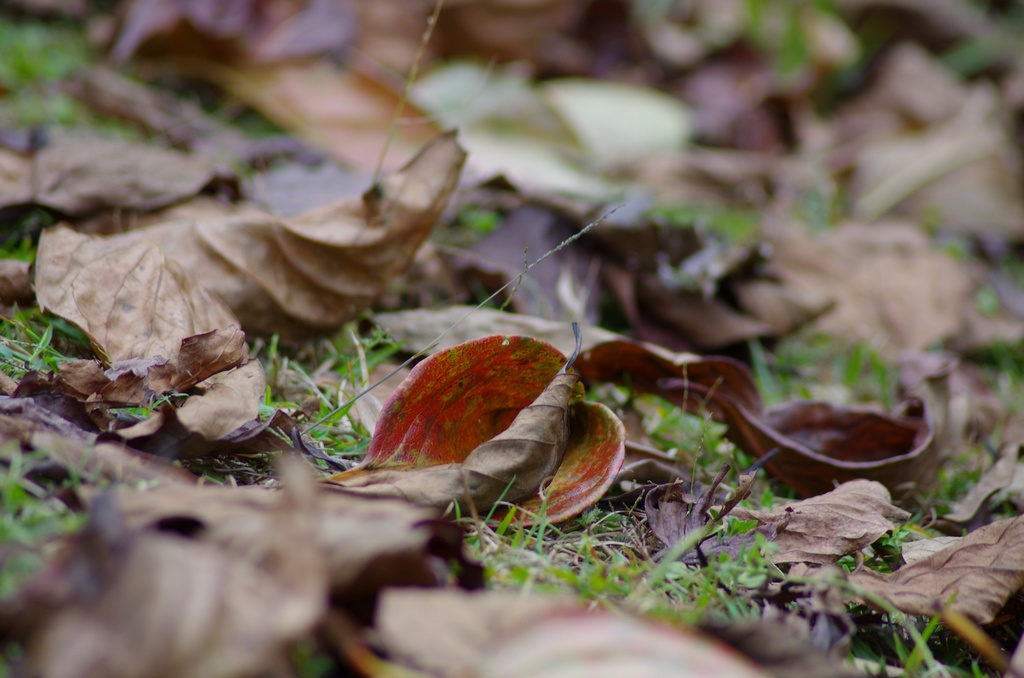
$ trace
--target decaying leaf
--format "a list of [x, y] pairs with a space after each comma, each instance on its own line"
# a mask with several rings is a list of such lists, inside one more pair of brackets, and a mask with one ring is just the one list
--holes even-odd
[[822, 565], [834, 563], [842, 557], [859, 551], [895, 528], [892, 520], [906, 520], [911, 514], [891, 505], [889, 492], [881, 483], [864, 480], [853, 480], [842, 484], [833, 491], [766, 512], [737, 507], [730, 514], [744, 520], [755, 520], [761, 525], [779, 525], [773, 542], [779, 550], [770, 557], [776, 563], [802, 562]]
[[870, 593], [884, 599], [898, 609], [911, 614], [933, 615], [946, 606], [964, 614], [978, 624], [990, 623], [1009, 598], [1024, 586], [1024, 517], [994, 522], [971, 533], [954, 544], [887, 575], [866, 571], [850, 574], [850, 581]]
[[72, 322], [86, 332], [97, 351], [108, 362], [137, 358], [161, 357], [169, 361], [175, 359], [184, 338], [239, 324], [231, 311], [179, 265], [167, 259], [157, 243], [146, 241], [129, 242], [118, 238], [89, 237], [59, 226], [45, 232], [41, 238], [37, 258], [35, 283], [40, 307]]
[[295, 425], [288, 416], [279, 412], [263, 423], [258, 420], [260, 399], [265, 392], [266, 377], [258, 361], [250, 361], [243, 366], [212, 376], [197, 387], [197, 393], [190, 395], [180, 407], [165, 405], [140, 423], [117, 431], [115, 435], [133, 447], [167, 459], [191, 459], [215, 454], [240, 455], [293, 449], [288, 436]]
[[[386, 649], [403, 664], [441, 676], [543, 676], [551, 678], [585, 675], [677, 676], [683, 678], [712, 675], [757, 676], [768, 675], [730, 649], [691, 629], [676, 628], [602, 611], [587, 612], [568, 599], [495, 592], [421, 591], [409, 589], [392, 589], [384, 594], [375, 622]], [[440, 616], [446, 623], [436, 623]]]
[[624, 456], [622, 424], [603, 405], [572, 401], [579, 376], [563, 370], [566, 358], [549, 344], [526, 337], [496, 335], [469, 342], [436, 354], [419, 364], [386, 402], [363, 466], [330, 477], [350, 493], [403, 497], [415, 503], [442, 508], [456, 500], [464, 509], [486, 512], [500, 499], [519, 504], [536, 496], [550, 479], [546, 497], [547, 518], [555, 522], [574, 516], [598, 499], [612, 482]]

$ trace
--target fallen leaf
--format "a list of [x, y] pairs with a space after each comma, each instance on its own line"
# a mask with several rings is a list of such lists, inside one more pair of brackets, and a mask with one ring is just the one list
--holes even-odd
[[222, 298], [237, 316], [246, 333], [278, 334], [284, 338], [297, 339], [336, 328], [370, 305], [400, 271], [404, 270], [441, 215], [456, 184], [465, 155], [450, 133], [427, 145], [402, 171], [386, 177], [360, 199], [342, 201], [284, 221], [249, 210], [228, 218], [184, 219], [157, 224], [103, 240], [103, 248], [159, 248], [191, 275], [191, 281]]
[[341, 56], [354, 36], [354, 12], [351, 4], [346, 2], [302, 2], [279, 6], [270, 6], [251, 0], [225, 2], [221, 0], [200, 4], [182, 0], [163, 2], [156, 0], [131, 0], [121, 8], [117, 38], [111, 49], [112, 58], [121, 62], [134, 53], [148, 54], [172, 52], [181, 55], [214, 57], [228, 62], [267, 63], [321, 56]]
[[218, 454], [253, 454], [262, 452], [292, 450], [292, 444], [288, 436], [296, 425], [286, 415], [279, 413], [265, 422], [259, 422], [260, 400], [266, 391], [266, 379], [262, 366], [253, 360], [237, 368], [216, 374], [202, 382], [181, 406], [165, 405], [140, 423], [118, 430], [112, 435], [137, 449], [168, 459], [189, 459]]
[[958, 544], [962, 539], [962, 537], [944, 536], [905, 542], [901, 547], [901, 555], [906, 565], [911, 565], [917, 562], [925, 559], [943, 550], [948, 547]]
[[852, 480], [844, 483], [831, 492], [787, 505], [768, 512], [736, 507], [730, 514], [742, 520], [755, 520], [761, 525], [781, 525], [772, 541], [779, 549], [770, 556], [774, 563], [802, 562], [822, 565], [834, 563], [842, 557], [859, 551], [896, 528], [892, 520], [905, 521], [911, 514], [891, 505], [889, 492], [881, 483], [864, 480]]
[[[191, 474], [165, 460], [140, 453], [122, 443], [113, 441], [98, 441], [95, 433], [87, 431], [62, 418], [28, 398], [16, 398], [0, 397], [0, 457], [9, 460], [12, 456], [34, 451], [43, 453], [48, 464], [56, 465], [61, 477], [130, 482], [165, 482], [186, 483], [195, 482]], [[48, 472], [54, 474], [52, 467]]]
[[31, 285], [30, 266], [29, 262], [7, 259], [1, 259], [0, 264], [0, 313], [8, 316], [14, 306], [25, 307], [35, 303], [35, 293]]
[[552, 483], [545, 493], [546, 518], [554, 523], [577, 515], [600, 498], [614, 479], [624, 455], [622, 426], [608, 409], [595, 403], [577, 402], [570, 404], [579, 375], [561, 371], [567, 359], [549, 344], [527, 337], [494, 335], [439, 352], [419, 364], [385, 404], [363, 466], [330, 477], [349, 493], [403, 497], [417, 504], [445, 508], [454, 500], [466, 510], [486, 512], [499, 500], [520, 504], [536, 497], [550, 478]]
[[992, 495], [1009, 487], [1013, 481], [1017, 471], [1020, 452], [1020, 444], [1009, 444], [1003, 446], [996, 461], [979, 479], [977, 483], [970, 488], [967, 494], [953, 505], [951, 511], [941, 518], [956, 523], [967, 523], [973, 521]]
[[275, 494], [263, 513], [266, 529], [248, 552], [189, 536], [189, 525], [171, 522], [141, 530], [131, 527], [114, 494], [101, 497], [92, 505], [90, 520], [82, 534], [72, 538], [66, 553], [38, 576], [0, 613], [0, 626], [16, 629], [25, 645], [25, 664], [40, 675], [85, 676], [222, 676], [284, 671], [293, 644], [310, 632], [326, 610], [328, 586], [327, 554], [316, 540], [315, 496], [290, 488]]
[[27, 371], [16, 385], [11, 394], [14, 398], [29, 400], [42, 407], [81, 430], [92, 433], [110, 428], [113, 424], [113, 418], [110, 413], [99, 409], [95, 409], [84, 403], [82, 395], [74, 392], [66, 386], [60, 377], [51, 373], [43, 374], [36, 371]]
[[87, 216], [103, 211], [121, 210], [144, 212], [171, 205], [196, 195], [205, 188], [212, 186], [219, 177], [208, 161], [193, 155], [154, 146], [114, 140], [59, 138], [35, 153], [18, 190], [2, 193], [0, 209], [26, 205], [39, 206], [69, 217]]
[[43, 233], [37, 255], [35, 284], [40, 307], [64, 318], [82, 329], [105, 361], [111, 362], [133, 358], [160, 357], [173, 361], [185, 338], [239, 324], [230, 310], [203, 287], [177, 263], [168, 260], [158, 244], [147, 241], [126, 241], [118, 237], [106, 238], [82, 235], [59, 225]]
[[[483, 677], [542, 676], [549, 678], [582, 675], [676, 676], [686, 678], [710, 675], [755, 676], [768, 675], [738, 654], [693, 629], [673, 627], [604, 611], [587, 612], [568, 599], [497, 592], [466, 593], [448, 590], [428, 591], [393, 589], [385, 593], [375, 622], [385, 647], [404, 664], [440, 676], [470, 675]], [[443, 624], [434, 623], [440, 615], [447, 621]]]
[[[489, 308], [458, 305], [448, 305], [437, 309], [415, 309], [373, 314], [373, 320], [396, 340], [403, 343], [407, 351], [416, 352], [425, 350], [438, 351], [447, 349], [467, 341], [495, 334], [528, 336], [549, 343], [565, 355], [571, 354], [575, 346], [573, 331], [568, 323], [517, 313], [508, 313]], [[601, 342], [622, 338], [621, 336], [598, 327], [583, 326], [581, 332], [584, 351]]]
[[213, 375], [239, 366], [248, 358], [248, 352], [244, 335], [235, 325], [224, 329], [184, 338], [178, 351], [171, 361], [159, 356], [144, 358], [132, 358], [115, 361], [106, 371], [96, 361], [76, 361], [62, 365], [59, 374], [61, 385], [75, 393], [80, 399], [89, 403], [121, 407], [146, 405], [157, 396], [187, 391]]
[[908, 564], [891, 574], [862, 571], [850, 575], [850, 582], [871, 594], [880, 597], [903, 612], [931, 616], [946, 607], [962, 613], [978, 624], [990, 623], [1009, 598], [1020, 590], [1024, 581], [1024, 519], [1019, 517], [995, 522], [971, 533], [956, 543], [912, 564]]
[[844, 341], [869, 343], [886, 356], [896, 357], [903, 349], [921, 350], [960, 334], [965, 322], [965, 312], [973, 303], [971, 282], [964, 267], [929, 241], [916, 225], [891, 221], [869, 225], [851, 223], [841, 224], [823, 234], [809, 237], [806, 232], [779, 234], [770, 241], [774, 251], [772, 262], [779, 278], [796, 293], [829, 298], [835, 305], [814, 322], [814, 327]]
[[644, 499], [644, 510], [650, 530], [667, 547], [671, 548], [688, 538], [698, 539], [690, 550], [679, 555], [683, 563], [694, 565], [715, 561], [720, 554], [727, 554], [734, 560], [738, 560], [744, 550], [754, 546], [755, 533], [759, 533], [768, 541], [774, 540], [778, 532], [784, 528], [786, 521], [766, 521], [755, 527], [753, 532], [723, 537], [713, 538], [708, 530], [713, 524], [722, 520], [749, 494], [753, 475], [741, 476], [736, 489], [716, 515], [712, 517], [710, 510], [715, 502], [715, 495], [728, 470], [728, 466], [724, 466], [706, 488], [693, 483], [689, 486], [677, 483], [654, 487], [647, 492]]
[[727, 437], [756, 458], [778, 449], [765, 468], [806, 498], [827, 492], [840, 483], [859, 478], [876, 480], [901, 497], [928, 487], [935, 479], [935, 471], [952, 433], [946, 429], [940, 387], [924, 401], [909, 401], [905, 411], [891, 416], [866, 407], [844, 407], [820, 401], [795, 401], [766, 410], [753, 377], [744, 365], [730, 359], [669, 352], [662, 348], [635, 342], [618, 341], [595, 346], [582, 354], [575, 365], [585, 381], [608, 381], [631, 384], [635, 389], [660, 395], [693, 412], [706, 412], [728, 425]]
[[[390, 586], [435, 586], [445, 583], [449, 564], [457, 563], [461, 571], [457, 580], [472, 588], [481, 585], [481, 571], [461, 551], [462, 533], [455, 525], [433, 520], [437, 511], [414, 507], [405, 502], [348, 496], [316, 487], [307, 489], [312, 532], [307, 543], [298, 547], [324, 553], [330, 598], [348, 613], [369, 620], [380, 592]], [[160, 488], [145, 493], [117, 492], [117, 506], [129, 528], [155, 531], [181, 526], [201, 542], [217, 546], [245, 558], [263, 553], [276, 531], [282, 529], [275, 520], [275, 510], [284, 500], [279, 492], [261, 487], [229, 487], [199, 486], [173, 491]]]
[[816, 642], [822, 634], [821, 627], [793, 614], [786, 614], [781, 618], [770, 616], [769, 612], [775, 608], [768, 608], [765, 612], [765, 618], [755, 621], [731, 621], [727, 624], [713, 622], [701, 625], [701, 630], [726, 643], [777, 678], [857, 678], [865, 674], [845, 664], [845, 652], [840, 653], [816, 646]]

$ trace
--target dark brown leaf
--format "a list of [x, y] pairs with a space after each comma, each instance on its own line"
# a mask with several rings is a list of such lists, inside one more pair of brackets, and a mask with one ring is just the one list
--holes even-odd
[[935, 471], [943, 453], [956, 439], [957, 433], [948, 427], [949, 395], [941, 377], [929, 381], [929, 389], [922, 392], [923, 401], [910, 400], [900, 414], [888, 415], [866, 407], [845, 407], [819, 401], [796, 401], [766, 410], [750, 372], [742, 365], [729, 359], [672, 353], [658, 347], [634, 342], [610, 342], [585, 351], [575, 365], [585, 380], [626, 382], [641, 390], [659, 394], [692, 411], [706, 411], [729, 426], [727, 436], [747, 452], [757, 457], [779, 450], [764, 467], [806, 497], [828, 492], [838, 483], [861, 478], [878, 481], [900, 497], [922, 490], [935, 481]]
[[237, 368], [213, 375], [197, 387], [198, 393], [189, 396], [180, 407], [166, 405], [142, 422], [112, 434], [135, 448], [169, 459], [188, 459], [217, 454], [246, 454], [293, 449], [288, 436], [294, 424], [286, 415], [279, 413], [266, 422], [258, 422], [259, 403], [266, 390], [266, 378], [261, 365], [254, 359]]

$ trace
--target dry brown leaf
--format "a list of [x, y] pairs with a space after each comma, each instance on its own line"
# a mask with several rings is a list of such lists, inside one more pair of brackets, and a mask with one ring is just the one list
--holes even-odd
[[916, 226], [896, 222], [872, 225], [844, 224], [814, 238], [804, 233], [779, 234], [772, 242], [775, 251], [773, 264], [782, 280], [789, 286], [808, 294], [827, 295], [835, 302], [833, 309], [815, 321], [816, 328], [847, 341], [863, 341], [894, 357], [903, 349], [923, 349], [954, 336], [962, 330], [966, 311], [972, 304], [972, 285], [966, 271], [952, 257], [936, 248]]
[[284, 221], [249, 211], [234, 217], [171, 221], [110, 238], [108, 247], [158, 243], [166, 255], [191, 273], [192, 279], [227, 302], [247, 332], [274, 334], [295, 339], [332, 329], [364, 310], [406, 266], [437, 221], [455, 187], [465, 156], [452, 134], [444, 135], [427, 146], [401, 171], [385, 178], [360, 199], [342, 201]]
[[755, 520], [762, 525], [782, 524], [773, 540], [779, 549], [771, 555], [772, 561], [778, 563], [804, 562], [822, 565], [834, 563], [842, 557], [859, 551], [896, 527], [892, 521], [906, 520], [910, 514], [892, 505], [889, 492], [882, 483], [866, 480], [854, 480], [842, 484], [831, 492], [804, 500], [767, 512], [753, 510], [740, 507], [733, 509], [732, 515], [745, 520]]
[[960, 542], [963, 537], [944, 536], [927, 539], [921, 539], [903, 543], [901, 549], [901, 554], [906, 565], [911, 565]]
[[35, 284], [40, 305], [43, 309], [65, 318], [86, 332], [97, 351], [109, 362], [134, 358], [161, 357], [170, 361], [176, 357], [185, 338], [239, 324], [230, 310], [173, 261], [169, 261], [156, 243], [81, 235], [59, 225], [43, 233], [37, 254]]
[[7, 314], [14, 305], [22, 307], [30, 305], [35, 301], [35, 294], [31, 284], [30, 271], [30, 264], [27, 262], [3, 258], [0, 262], [0, 313]]
[[[492, 678], [519, 676], [559, 677], [620, 675], [690, 678], [713, 675], [744, 676], [768, 675], [734, 651], [691, 629], [679, 629], [605, 611], [587, 612], [568, 599], [496, 592], [420, 591], [409, 589], [391, 589], [385, 593], [375, 622], [386, 648], [405, 664], [441, 676], [476, 676]], [[446, 623], [436, 623], [440, 615]]]
[[[449, 348], [470, 340], [496, 334], [515, 336], [529, 336], [549, 343], [568, 356], [575, 348], [575, 338], [570, 324], [538, 317], [469, 306], [451, 305], [436, 309], [419, 309], [373, 314], [374, 321], [396, 340], [404, 343], [406, 350], [413, 351], [429, 350], [433, 352]], [[583, 351], [603, 342], [621, 338], [621, 336], [598, 327], [583, 326], [581, 330]]]
[[258, 421], [260, 399], [265, 395], [266, 379], [262, 366], [254, 359], [237, 368], [216, 374], [202, 382], [180, 407], [166, 405], [142, 422], [116, 432], [117, 437], [126, 441], [133, 447], [167, 459], [187, 459], [216, 454], [245, 454], [292, 449], [288, 436], [295, 425], [287, 416], [279, 413], [272, 419], [262, 423]]
[[67, 476], [128, 482], [194, 482], [191, 474], [165, 460], [139, 453], [118, 442], [110, 441], [97, 441], [95, 434], [85, 431], [28, 398], [0, 398], [0, 456], [6, 457], [24, 451], [44, 451], [47, 462], [56, 464]]
[[898, 609], [911, 614], [933, 615], [946, 606], [964, 614], [980, 625], [990, 623], [1009, 598], [1024, 586], [1024, 517], [994, 522], [971, 533], [954, 545], [887, 575], [864, 571], [851, 574], [850, 581], [873, 595], [879, 596]]
[[993, 494], [1010, 486], [1017, 471], [1021, 445], [1017, 444], [1009, 444], [1002, 447], [998, 458], [995, 462], [970, 489], [966, 495], [953, 505], [951, 512], [943, 516], [943, 519], [957, 523], [967, 523], [972, 521]]
[[66, 216], [86, 216], [104, 210], [148, 211], [173, 204], [195, 195], [218, 177], [206, 160], [185, 153], [122, 141], [66, 138], [57, 140], [37, 151], [27, 172], [20, 180], [20, 189], [2, 195], [0, 206], [36, 205], [57, 211]]
[[[754, 532], [711, 540], [707, 535], [707, 528], [712, 524], [725, 518], [750, 492], [753, 475], [741, 476], [736, 489], [714, 517], [709, 512], [715, 502], [717, 489], [730, 468], [724, 464], [707, 488], [694, 483], [687, 486], [679, 482], [651, 488], [644, 497], [644, 510], [650, 530], [666, 547], [672, 547], [690, 537], [700, 536], [700, 541], [696, 542], [691, 550], [681, 554], [680, 561], [689, 564], [697, 564], [716, 559], [721, 554], [728, 554], [734, 559], [739, 558], [742, 551], [754, 544]], [[771, 523], [758, 526], [754, 529], [771, 542], [784, 523]]]
[[0, 625], [15, 628], [26, 646], [26, 665], [39, 675], [132, 677], [153, 676], [225, 677], [263, 673], [278, 674], [288, 667], [290, 650], [296, 641], [309, 633], [327, 609], [328, 577], [326, 553], [316, 538], [315, 488], [310, 478], [304, 485], [293, 481], [285, 491], [273, 493], [263, 512], [264, 529], [246, 550], [191, 537], [190, 524], [172, 521], [142, 529], [132, 528], [116, 495], [102, 496], [94, 503], [86, 529], [71, 541], [69, 551], [35, 579], [0, 614]]
[[183, 339], [177, 355], [170, 361], [160, 356], [145, 358], [132, 358], [116, 361], [105, 371], [97, 361], [76, 361], [62, 365], [59, 375], [60, 384], [88, 403], [121, 406], [139, 406], [149, 403], [154, 397], [169, 393], [187, 391], [200, 382], [216, 374], [240, 365], [249, 357], [244, 335], [235, 325], [222, 330], [217, 330]]
[[[310, 487], [310, 515], [314, 521], [313, 535], [303, 548], [323, 551], [326, 559], [331, 598], [350, 612], [362, 616], [371, 611], [380, 590], [388, 586], [437, 586], [445, 579], [443, 564], [461, 560], [466, 585], [478, 585], [479, 569], [463, 557], [460, 550], [461, 532], [455, 525], [431, 520], [437, 512], [397, 501], [353, 497]], [[195, 525], [197, 539], [242, 555], [262, 552], [275, 531], [274, 512], [281, 500], [279, 492], [258, 487], [236, 488], [199, 486], [173, 491], [160, 488], [146, 493], [118, 492], [117, 505], [129, 527], [140, 529], [154, 529], [164, 525]]]

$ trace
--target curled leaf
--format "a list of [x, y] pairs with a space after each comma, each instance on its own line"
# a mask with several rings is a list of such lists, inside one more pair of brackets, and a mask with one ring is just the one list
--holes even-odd
[[364, 466], [331, 477], [331, 480], [353, 493], [401, 497], [418, 504], [444, 508], [454, 501], [484, 513], [501, 499], [539, 510], [545, 503], [537, 494], [551, 480], [546, 492], [548, 520], [562, 520], [577, 514], [596, 501], [610, 484], [624, 458], [623, 429], [612, 413], [602, 406], [583, 402], [572, 402], [580, 378], [574, 371], [559, 373], [567, 359], [549, 344], [526, 337], [490, 336], [440, 352], [419, 364], [385, 404]]
[[879, 481], [900, 498], [928, 486], [934, 479], [941, 452], [952, 432], [945, 417], [949, 404], [940, 378], [896, 414], [886, 414], [868, 407], [846, 407], [819, 401], [795, 401], [767, 409], [747, 367], [731, 359], [670, 353], [662, 348], [636, 342], [616, 341], [595, 346], [582, 355], [576, 366], [585, 380], [627, 382], [644, 391], [656, 393], [691, 411], [706, 411], [729, 426], [727, 437], [750, 454], [760, 458], [777, 449], [765, 468], [806, 498], [830, 491], [836, 484], [860, 478]]

